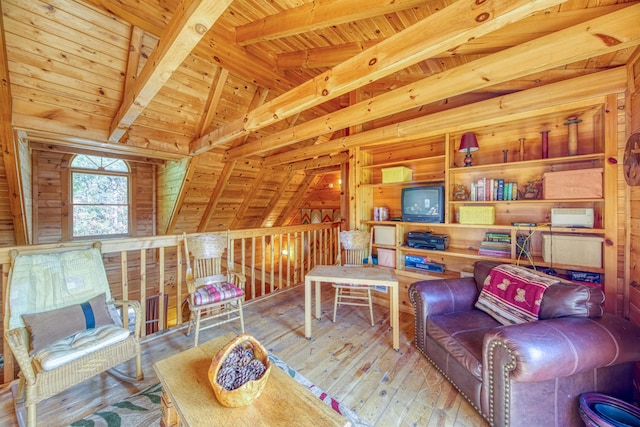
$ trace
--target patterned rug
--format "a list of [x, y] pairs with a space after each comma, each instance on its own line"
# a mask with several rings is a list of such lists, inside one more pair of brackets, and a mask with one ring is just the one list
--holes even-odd
[[[143, 427], [159, 425], [161, 414], [160, 400], [162, 386], [158, 383], [148, 387], [140, 392], [71, 424], [75, 427], [96, 427], [100, 426], [113, 427]], [[338, 413], [345, 417], [355, 427], [371, 427], [353, 411], [329, 395], [309, 380], [276, 356], [270, 353], [269, 358], [273, 364], [284, 371], [295, 380], [304, 386], [313, 394]]]

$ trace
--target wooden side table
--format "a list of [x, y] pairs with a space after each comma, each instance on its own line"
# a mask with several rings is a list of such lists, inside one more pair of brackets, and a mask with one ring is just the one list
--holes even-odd
[[272, 366], [266, 386], [260, 397], [251, 405], [238, 408], [228, 408], [221, 405], [216, 398], [208, 379], [208, 370], [212, 359], [218, 351], [235, 337], [231, 332], [205, 343], [155, 363], [154, 368], [163, 386], [162, 401], [163, 416], [161, 423], [164, 427], [181, 426], [196, 426], [229, 425], [253, 427], [283, 425], [310, 426], [336, 426], [349, 427], [351, 423], [332, 409], [276, 366]]

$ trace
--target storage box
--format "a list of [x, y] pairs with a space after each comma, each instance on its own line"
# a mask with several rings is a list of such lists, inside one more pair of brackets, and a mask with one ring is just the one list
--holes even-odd
[[459, 211], [459, 224], [468, 224], [491, 225], [495, 223], [495, 206], [460, 206]]
[[593, 168], [589, 169], [585, 169], [543, 173], [543, 195], [544, 199], [550, 199], [554, 200], [559, 199], [598, 198], [603, 198], [603, 168]]
[[598, 236], [552, 233], [554, 234], [542, 233], [543, 242], [542, 253], [544, 262], [598, 268], [602, 268], [602, 248], [603, 238]]
[[382, 245], [390, 245], [395, 246], [395, 226], [374, 226], [374, 243]]
[[397, 166], [399, 167], [382, 168], [382, 183], [407, 182], [412, 181], [412, 170], [406, 167], [402, 166]]
[[378, 248], [378, 265], [381, 266], [391, 267], [395, 268], [396, 264], [396, 250], [390, 249]]

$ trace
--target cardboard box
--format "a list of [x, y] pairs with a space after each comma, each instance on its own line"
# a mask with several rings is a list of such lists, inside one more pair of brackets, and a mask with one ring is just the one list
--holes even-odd
[[495, 206], [460, 206], [459, 211], [459, 224], [466, 224], [491, 225], [495, 223]]
[[603, 168], [586, 169], [554, 172], [548, 172], [543, 174], [543, 197], [550, 200], [565, 199], [594, 198], [603, 198]]
[[378, 248], [378, 265], [383, 266], [395, 268], [396, 264], [396, 252], [394, 249], [390, 249]]
[[604, 239], [598, 236], [554, 233], [552, 234], [544, 233], [542, 235], [543, 241], [542, 254], [544, 262], [598, 268], [602, 268], [602, 244]]
[[395, 226], [374, 226], [374, 243], [381, 245], [388, 245], [395, 246]]
[[412, 181], [412, 170], [406, 167], [402, 166], [397, 166], [399, 167], [382, 168], [382, 183], [408, 182]]

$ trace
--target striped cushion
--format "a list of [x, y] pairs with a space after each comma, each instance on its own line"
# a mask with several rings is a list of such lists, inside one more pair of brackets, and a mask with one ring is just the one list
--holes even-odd
[[244, 291], [230, 283], [217, 283], [215, 284], [208, 284], [196, 290], [193, 296], [194, 305], [203, 305], [222, 301], [244, 295]]

